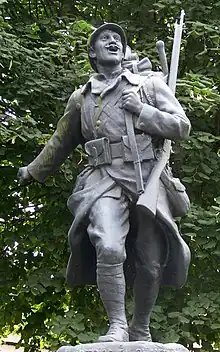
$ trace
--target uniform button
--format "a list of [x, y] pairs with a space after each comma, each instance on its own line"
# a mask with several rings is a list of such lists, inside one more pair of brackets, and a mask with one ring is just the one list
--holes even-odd
[[98, 128], [100, 126], [101, 122], [99, 119], [96, 121], [96, 127]]
[[145, 127], [145, 125], [142, 121], [140, 124], [140, 127], [144, 129]]
[[81, 109], [81, 104], [79, 103], [76, 104], [76, 109], [79, 110]]

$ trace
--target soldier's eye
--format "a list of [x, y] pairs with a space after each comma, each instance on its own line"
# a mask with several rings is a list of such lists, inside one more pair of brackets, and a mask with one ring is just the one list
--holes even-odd
[[121, 41], [121, 40], [120, 36], [116, 35], [115, 37], [114, 35], [114, 39], [117, 41]]

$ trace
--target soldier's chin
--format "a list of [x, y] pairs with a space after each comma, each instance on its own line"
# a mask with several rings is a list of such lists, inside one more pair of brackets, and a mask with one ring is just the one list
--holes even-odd
[[113, 57], [110, 57], [103, 61], [105, 62], [101, 63], [105, 66], [117, 66], [122, 63], [122, 59], [121, 59], [117, 57], [111, 56]]

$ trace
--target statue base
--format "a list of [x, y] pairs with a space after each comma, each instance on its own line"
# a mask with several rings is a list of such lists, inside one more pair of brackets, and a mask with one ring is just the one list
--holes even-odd
[[133, 342], [114, 342], [96, 343], [82, 344], [74, 346], [63, 346], [58, 349], [57, 352], [189, 352], [187, 348], [179, 344], [173, 343], [164, 344], [151, 342], [139, 341]]

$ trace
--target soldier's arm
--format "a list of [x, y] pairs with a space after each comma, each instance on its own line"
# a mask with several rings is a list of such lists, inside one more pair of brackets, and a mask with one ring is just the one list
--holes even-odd
[[148, 104], [144, 104], [136, 124], [136, 127], [144, 131], [149, 134], [173, 140], [178, 139], [188, 138], [191, 126], [189, 119], [186, 116], [184, 111], [178, 101], [164, 81], [160, 77], [153, 76], [144, 84], [143, 89], [146, 94], [150, 94], [156, 106], [152, 106]]
[[68, 156], [73, 149], [79, 144], [83, 142], [83, 139], [81, 134], [80, 111], [81, 113], [80, 104], [80, 91], [76, 90], [70, 97], [65, 110], [63, 117], [58, 122], [56, 130], [41, 152], [27, 167], [28, 172], [33, 178], [39, 182], [44, 182], [44, 180], [58, 169]]

